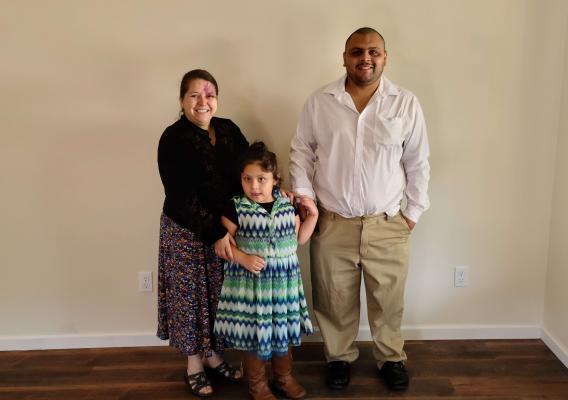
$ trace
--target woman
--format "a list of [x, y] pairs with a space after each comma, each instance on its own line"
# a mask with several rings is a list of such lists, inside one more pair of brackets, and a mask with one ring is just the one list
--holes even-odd
[[220, 356], [224, 344], [216, 340], [212, 332], [223, 276], [222, 262], [217, 256], [232, 259], [231, 246], [232, 238], [220, 222], [221, 211], [226, 201], [241, 191], [236, 161], [239, 154], [248, 148], [248, 143], [238, 127], [231, 120], [214, 117], [217, 107], [218, 84], [208, 71], [198, 69], [185, 73], [180, 86], [181, 118], [166, 129], [160, 139], [158, 150], [158, 166], [165, 193], [165, 200], [161, 217], [158, 283], [158, 337], [169, 340], [170, 346], [178, 348], [187, 358], [187, 370], [184, 374], [185, 381], [194, 395], [203, 397], [212, 395], [212, 387], [205, 373], [204, 368], [231, 381], [239, 381], [242, 377], [240, 370], [229, 366]]

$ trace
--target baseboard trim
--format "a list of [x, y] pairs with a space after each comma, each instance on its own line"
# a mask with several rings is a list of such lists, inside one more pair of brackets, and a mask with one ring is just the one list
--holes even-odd
[[[537, 326], [511, 325], [416, 325], [414, 326], [403, 326], [403, 335], [406, 340], [450, 340], [483, 339], [534, 339], [541, 338], [541, 333], [546, 333], [546, 339], [542, 339], [560, 359], [566, 366], [568, 358], [566, 350], [544, 330]], [[163, 346], [169, 342], [160, 340], [153, 333], [143, 332], [142, 333], [96, 334], [25, 336], [0, 337], [0, 351], [35, 350], [60, 349], [91, 348], [120, 347]], [[369, 327], [361, 327], [357, 341], [370, 341], [372, 337]], [[318, 342], [323, 341], [320, 332], [316, 329], [315, 334], [304, 339], [307, 342]]]
[[540, 338], [541, 330], [540, 326], [528, 325], [421, 325], [411, 326], [403, 326], [403, 335], [406, 340], [472, 340], [477, 339], [481, 340], [494, 339], [536, 339]]
[[568, 349], [544, 328], [542, 328], [542, 332], [541, 336], [542, 340], [547, 346], [568, 369]]
[[145, 333], [94, 334], [56, 335], [9, 337], [4, 337], [0, 336], [0, 351], [33, 350], [62, 349], [93, 348], [122, 347], [132, 347], [153, 346], [168, 345], [167, 341], [163, 341], [159, 339], [152, 333], [145, 332]]

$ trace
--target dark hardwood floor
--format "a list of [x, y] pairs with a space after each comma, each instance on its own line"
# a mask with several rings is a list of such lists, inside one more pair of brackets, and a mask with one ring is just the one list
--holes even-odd
[[[409, 360], [407, 365], [411, 374], [411, 384], [409, 390], [403, 393], [389, 392], [378, 376], [369, 343], [360, 343], [361, 357], [352, 367], [352, 383], [346, 391], [332, 391], [325, 386], [322, 344], [307, 343], [296, 349], [294, 355], [295, 376], [308, 388], [308, 399], [383, 399], [396, 397], [425, 400], [442, 399], [499, 400], [568, 400], [568, 370], [540, 340], [464, 340], [460, 341], [408, 341], [406, 345]], [[103, 400], [187, 399], [194, 398], [187, 390], [182, 378], [184, 359], [173, 349], [166, 347], [126, 348], [0, 352], [0, 399], [16, 400], [20, 399]], [[248, 399], [246, 384], [228, 384], [213, 380], [216, 399]], [[238, 353], [228, 352], [226, 358], [234, 362], [239, 359]]]

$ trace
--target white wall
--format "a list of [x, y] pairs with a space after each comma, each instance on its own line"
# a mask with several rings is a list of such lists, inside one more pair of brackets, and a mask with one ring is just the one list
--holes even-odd
[[[179, 81], [186, 70], [204, 66], [220, 81], [219, 115], [232, 118], [251, 140], [263, 139], [278, 153], [285, 173], [288, 168], [288, 145], [295, 129], [297, 115], [309, 93], [343, 73], [341, 55], [346, 36], [359, 26], [373, 26], [385, 35], [390, 59], [385, 73], [395, 82], [414, 91], [420, 99], [428, 122], [432, 154], [431, 209], [423, 217], [414, 234], [404, 325], [418, 337], [424, 329], [456, 328], [461, 336], [473, 329], [490, 329], [493, 335], [534, 335], [542, 324], [556, 150], [565, 58], [566, 5], [561, 1], [512, 0], [332, 1], [119, 1], [3, 1], [0, 17], [0, 113], [0, 186], [2, 193], [0, 244], [0, 342], [42, 335], [103, 335], [154, 334], [156, 317], [156, 295], [137, 292], [137, 271], [156, 270], [159, 213], [163, 196], [156, 165], [156, 144], [163, 129], [177, 118]], [[471, 287], [453, 289], [453, 266], [470, 265]], [[309, 292], [307, 249], [300, 250]], [[554, 329], [558, 336], [565, 339], [566, 325]], [[556, 183], [555, 205], [564, 196]]]
[[568, 199], [568, 159], [566, 155], [568, 151], [568, 30], [565, 35], [564, 70], [562, 111], [559, 121], [559, 132], [556, 150], [556, 172], [554, 184], [553, 206], [551, 217], [550, 243], [544, 314], [544, 324], [545, 341], [568, 366], [568, 263], [568, 214], [565, 210]]

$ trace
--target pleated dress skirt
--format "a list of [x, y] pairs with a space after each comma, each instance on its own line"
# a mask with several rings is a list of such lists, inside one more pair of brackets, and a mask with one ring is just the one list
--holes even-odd
[[236, 237], [238, 247], [246, 253], [259, 255], [266, 260], [266, 266], [257, 276], [236, 263], [226, 262], [224, 268], [224, 280], [221, 292], [214, 329], [215, 334], [224, 341], [227, 347], [255, 353], [258, 358], [266, 360], [275, 355], [287, 354], [289, 346], [300, 346], [302, 334], [313, 334], [313, 328], [308, 312], [296, 250], [297, 244], [295, 229], [295, 213], [293, 207], [283, 199], [277, 199], [270, 214], [245, 198], [236, 201], [239, 224]]

